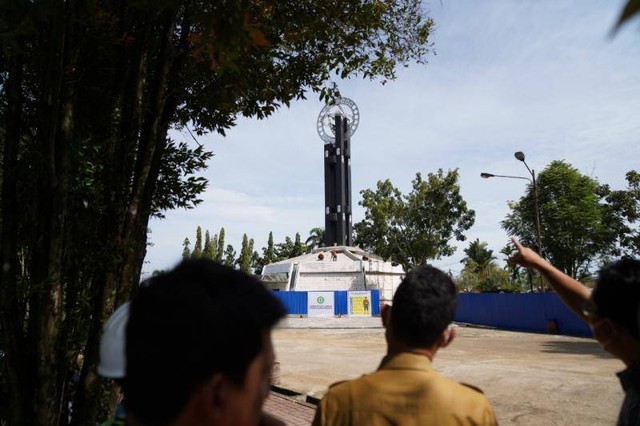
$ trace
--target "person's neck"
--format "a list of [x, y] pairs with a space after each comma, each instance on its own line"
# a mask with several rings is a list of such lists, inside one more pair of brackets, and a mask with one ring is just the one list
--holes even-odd
[[427, 357], [432, 362], [437, 351], [437, 347], [435, 346], [428, 348], [418, 348], [407, 345], [402, 342], [397, 342], [388, 345], [387, 356], [393, 356], [402, 353], [410, 353]]

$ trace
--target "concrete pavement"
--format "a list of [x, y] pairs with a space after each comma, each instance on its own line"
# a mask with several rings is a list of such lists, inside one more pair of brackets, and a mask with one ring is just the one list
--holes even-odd
[[382, 322], [380, 317], [360, 317], [362, 316], [351, 317], [345, 316], [340, 318], [336, 317], [326, 318], [319, 318], [297, 317], [290, 316], [281, 321], [276, 328], [283, 329], [361, 329], [382, 328]]
[[307, 426], [311, 424], [315, 411], [315, 405], [305, 403], [275, 392], [272, 392], [264, 404], [264, 411], [280, 419], [290, 426]]
[[[473, 384], [482, 388], [494, 407], [500, 424], [525, 425], [614, 425], [624, 395], [614, 373], [623, 368], [623, 364], [603, 351], [593, 339], [543, 334], [523, 333], [460, 326], [457, 338], [450, 347], [438, 353], [434, 365], [436, 369], [452, 379]], [[380, 318], [342, 318], [328, 319], [288, 318], [273, 333], [276, 357], [280, 364], [281, 387], [320, 399], [330, 384], [339, 380], [350, 379], [375, 370], [386, 350]]]
[[[265, 402], [264, 406], [264, 410], [268, 413], [280, 419], [290, 426], [307, 426], [311, 424], [315, 411], [315, 405], [306, 402], [307, 395], [298, 393], [297, 396], [289, 396], [279, 393], [278, 390], [282, 391], [288, 394], [297, 394], [294, 390], [276, 388], [276, 391], [272, 391], [269, 397]], [[287, 317], [278, 324], [278, 329], [305, 329], [314, 330], [325, 329], [329, 330], [348, 329], [381, 329], [382, 326], [380, 317], [345, 317], [338, 318], [329, 318]], [[309, 395], [313, 401], [313, 395]]]

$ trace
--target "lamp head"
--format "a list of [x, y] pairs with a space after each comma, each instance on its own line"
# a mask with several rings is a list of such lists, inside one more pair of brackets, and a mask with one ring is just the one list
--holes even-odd
[[480, 174], [481, 178], [490, 178], [495, 176], [494, 174], [488, 173], [483, 172], [483, 173]]
[[525, 160], [525, 156], [523, 152], [519, 151], [517, 153], [516, 151], [514, 155], [517, 160], [524, 162]]

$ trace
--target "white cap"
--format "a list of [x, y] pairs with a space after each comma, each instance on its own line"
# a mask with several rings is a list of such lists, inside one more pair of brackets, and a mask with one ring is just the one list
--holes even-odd
[[100, 342], [100, 361], [97, 370], [101, 376], [114, 379], [126, 378], [125, 336], [126, 330], [126, 326], [129, 316], [129, 307], [130, 303], [126, 302], [113, 312], [105, 324]]

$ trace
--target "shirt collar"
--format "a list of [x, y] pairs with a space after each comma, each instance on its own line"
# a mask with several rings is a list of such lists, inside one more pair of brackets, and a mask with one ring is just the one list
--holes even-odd
[[398, 369], [406, 370], [408, 369], [424, 371], [428, 371], [432, 370], [432, 364], [430, 359], [426, 355], [416, 354], [408, 352], [402, 352], [396, 354], [388, 355], [383, 358], [378, 369], [387, 369], [391, 370]]

